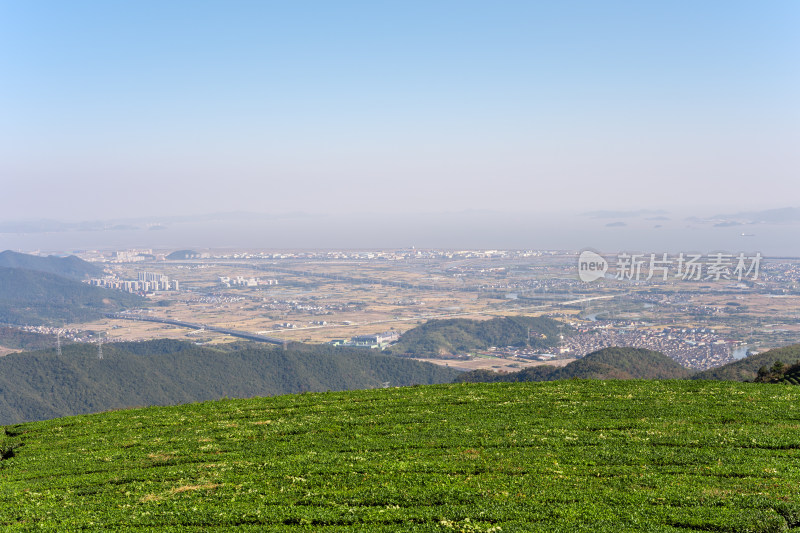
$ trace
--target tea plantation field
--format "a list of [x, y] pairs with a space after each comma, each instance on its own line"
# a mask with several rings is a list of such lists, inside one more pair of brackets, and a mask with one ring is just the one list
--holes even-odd
[[784, 385], [694, 381], [569, 381], [534, 383], [453, 384], [348, 392], [306, 394], [109, 412], [6, 427], [0, 439], [0, 528], [7, 531], [100, 529], [157, 531], [270, 530], [342, 531], [726, 531], [735, 532], [800, 531], [800, 388]]

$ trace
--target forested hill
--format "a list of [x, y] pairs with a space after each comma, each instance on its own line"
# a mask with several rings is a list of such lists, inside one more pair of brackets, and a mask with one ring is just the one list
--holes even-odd
[[13, 268], [19, 268], [54, 274], [67, 278], [79, 280], [100, 276], [104, 273], [101, 267], [85, 261], [75, 256], [61, 257], [54, 256], [42, 257], [6, 250], [0, 254], [0, 267]]
[[402, 334], [398, 343], [392, 346], [389, 351], [396, 354], [431, 355], [463, 353], [487, 348], [491, 346], [529, 346], [535, 349], [546, 350], [557, 345], [560, 334], [569, 335], [573, 330], [564, 323], [545, 317], [530, 317], [515, 316], [511, 317], [500, 317], [487, 320], [453, 319], [431, 320]]
[[679, 364], [667, 356], [659, 352], [640, 348], [610, 347], [594, 352], [555, 371], [551, 378], [556, 380], [576, 378], [581, 379], [684, 379], [689, 377], [694, 373]]
[[53, 350], [12, 354], [0, 359], [0, 425], [136, 406], [169, 405], [231, 397], [243, 398], [309, 391], [343, 390], [404, 385], [452, 382], [457, 372], [441, 366], [378, 354], [365, 350], [294, 344], [287, 349], [247, 343], [224, 349], [197, 346], [188, 342], [158, 340], [138, 343], [116, 343], [103, 345], [103, 360], [98, 359], [96, 346], [84, 344], [65, 345], [61, 358]]
[[758, 354], [752, 355], [731, 363], [697, 373], [693, 378], [698, 379], [723, 380], [730, 381], [752, 381], [757, 377], [759, 369], [763, 367], [770, 369], [778, 360], [784, 364], [789, 365], [800, 361], [800, 343], [771, 350]]
[[[480, 370], [465, 373], [457, 377], [456, 381], [471, 382], [502, 382], [547, 381], [576, 378], [581, 379], [687, 379], [733, 381], [785, 381], [792, 383], [791, 379], [797, 380], [797, 369], [791, 366], [800, 362], [800, 344], [795, 344], [748, 357], [723, 366], [695, 373], [679, 365], [671, 359], [661, 353], [643, 349], [629, 348], [606, 348], [588, 355], [561, 368], [544, 365], [528, 368], [514, 373], [497, 373], [492, 371]], [[784, 371], [775, 371], [780, 366]], [[783, 364], [776, 367], [776, 361]]]
[[182, 260], [198, 258], [202, 255], [194, 250], [179, 250], [173, 252], [166, 256], [166, 260]]
[[78, 322], [96, 319], [106, 313], [142, 305], [144, 299], [136, 295], [114, 290], [91, 286], [75, 280], [49, 273], [25, 269], [0, 267], [0, 323], [37, 325], [46, 324], [60, 325], [66, 322]]
[[548, 381], [572, 379], [685, 379], [691, 376], [692, 372], [659, 352], [643, 349], [610, 347], [594, 352], [561, 368], [545, 365], [533, 367], [517, 372], [509, 373], [498, 373], [482, 370], [468, 372], [457, 377], [455, 381], [466, 382], [503, 382]]
[[[0, 326], [0, 347], [11, 349], [39, 350], [53, 347], [57, 344], [56, 335], [36, 333], [26, 331], [16, 328]], [[68, 343], [67, 339], [62, 339], [62, 343]]]

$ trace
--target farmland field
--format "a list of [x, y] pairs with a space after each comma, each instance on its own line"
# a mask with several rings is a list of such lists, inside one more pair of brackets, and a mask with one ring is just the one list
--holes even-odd
[[538, 383], [436, 385], [348, 392], [305, 394], [109, 412], [6, 427], [0, 442], [0, 525], [9, 530], [132, 529], [174, 531], [222, 529], [337, 531], [754, 531], [785, 531], [800, 527], [800, 388], [783, 385], [679, 381], [570, 381]]

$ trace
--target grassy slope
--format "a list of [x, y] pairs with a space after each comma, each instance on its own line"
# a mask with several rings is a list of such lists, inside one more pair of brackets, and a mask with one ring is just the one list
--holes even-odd
[[800, 388], [728, 382], [658, 381], [565, 381], [544, 383], [444, 385], [336, 393], [310, 394], [122, 411], [7, 427], [4, 448], [14, 455], [0, 462], [0, 524], [13, 528], [185, 530], [221, 527], [239, 530], [302, 529], [309, 531], [564, 531], [684, 531], [692, 529], [738, 532], [782, 531], [800, 524], [800, 401]]
[[800, 344], [794, 344], [747, 357], [720, 367], [714, 368], [698, 373], [693, 376], [694, 379], [713, 380], [719, 380], [748, 381], [753, 380], [756, 376], [759, 368], [763, 366], [770, 368], [775, 362], [779, 360], [788, 365], [795, 363], [800, 361]]

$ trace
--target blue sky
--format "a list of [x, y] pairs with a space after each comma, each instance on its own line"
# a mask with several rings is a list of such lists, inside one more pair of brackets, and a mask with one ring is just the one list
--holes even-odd
[[367, 210], [416, 213], [474, 209], [524, 211], [662, 208], [732, 209], [774, 207], [797, 204], [800, 134], [800, 6], [797, 1], [586, 2], [376, 2], [160, 1], [114, 2], [0, 1], [0, 140], [1, 218], [106, 218], [239, 210], [351, 213]]

